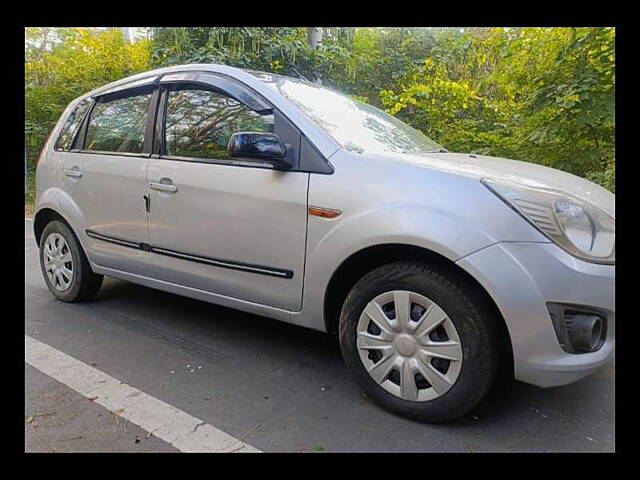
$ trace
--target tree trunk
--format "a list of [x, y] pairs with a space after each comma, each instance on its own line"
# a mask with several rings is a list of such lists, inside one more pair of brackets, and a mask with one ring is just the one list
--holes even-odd
[[130, 43], [132, 43], [132, 39], [130, 33], [130, 27], [119, 27], [120, 31], [121, 31], [124, 38], [125, 42]]
[[[317, 49], [321, 45], [323, 33], [321, 27], [307, 27], [307, 39], [309, 47], [313, 49]], [[313, 72], [313, 81], [318, 84], [322, 85], [322, 81], [317, 72]]]
[[321, 27], [307, 27], [307, 40], [310, 47], [314, 49], [319, 47], [319, 46], [322, 41], [322, 37], [323, 33]]

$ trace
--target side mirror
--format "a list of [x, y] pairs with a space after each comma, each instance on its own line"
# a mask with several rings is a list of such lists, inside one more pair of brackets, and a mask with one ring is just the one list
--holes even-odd
[[259, 160], [273, 165], [276, 169], [285, 170], [292, 168], [293, 166], [290, 158], [287, 158], [287, 150], [285, 146], [277, 135], [273, 133], [249, 132], [237, 132], [232, 134], [228, 146], [228, 150], [230, 158], [246, 158]]

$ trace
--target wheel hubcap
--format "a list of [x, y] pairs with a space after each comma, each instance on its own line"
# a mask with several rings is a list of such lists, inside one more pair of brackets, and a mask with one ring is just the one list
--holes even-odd
[[417, 343], [411, 335], [401, 334], [397, 335], [393, 342], [394, 347], [396, 352], [401, 355], [407, 357], [412, 357], [416, 353], [417, 349]]
[[426, 297], [415, 292], [396, 290], [383, 293], [368, 303], [359, 319], [357, 327], [357, 345], [360, 359], [371, 377], [382, 387], [389, 392], [405, 400], [418, 401], [428, 401], [443, 395], [454, 385], [459, 375], [462, 363], [462, 348], [458, 333], [451, 319], [437, 304]]
[[47, 238], [42, 252], [45, 272], [51, 284], [56, 290], [61, 291], [67, 290], [71, 285], [73, 279], [74, 271], [72, 256], [68, 245], [63, 236], [57, 233], [52, 233]]

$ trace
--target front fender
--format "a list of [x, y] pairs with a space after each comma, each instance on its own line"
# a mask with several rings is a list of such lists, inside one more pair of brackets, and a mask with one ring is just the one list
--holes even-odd
[[404, 244], [423, 248], [441, 255], [454, 262], [475, 251], [485, 247], [495, 242], [493, 238], [455, 214], [437, 208], [429, 209], [419, 206], [396, 205], [381, 206], [341, 219], [330, 220], [309, 216], [306, 265], [303, 298], [304, 313], [297, 318], [294, 322], [311, 328], [324, 329], [324, 294], [333, 274], [343, 262], [357, 252], [370, 247], [387, 244]]
[[[323, 224], [327, 220], [316, 217], [309, 217], [309, 237], [308, 262], [320, 257], [326, 265], [326, 258], [345, 258], [362, 249], [375, 245], [395, 243], [412, 245], [428, 249], [454, 261], [494, 242], [492, 237], [472, 224], [466, 223], [463, 218], [454, 213], [437, 208], [426, 209], [424, 206], [393, 204], [373, 208], [345, 218], [327, 228]], [[319, 237], [315, 243], [311, 236], [318, 233]]]
[[309, 216], [308, 227], [303, 298], [303, 310], [298, 314], [293, 314], [295, 323], [320, 330], [324, 329], [324, 301], [326, 289], [334, 273], [342, 263], [354, 254], [368, 247], [387, 244], [404, 244], [426, 249], [455, 262], [476, 251], [502, 241], [544, 242], [549, 241], [476, 179], [431, 169], [417, 167], [406, 162], [389, 161], [340, 151], [331, 158], [336, 168], [334, 175], [311, 175], [309, 190], [309, 205], [341, 210], [342, 214], [334, 219]]

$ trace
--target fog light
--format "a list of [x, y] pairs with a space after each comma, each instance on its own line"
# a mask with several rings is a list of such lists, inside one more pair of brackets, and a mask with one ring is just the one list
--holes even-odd
[[604, 341], [603, 334], [603, 323], [600, 317], [593, 315], [577, 314], [572, 316], [566, 315], [565, 320], [569, 340], [576, 351], [585, 352], [592, 352], [598, 350]]
[[606, 338], [606, 315], [602, 313], [572, 305], [567, 305], [552, 303], [547, 304], [554, 327], [560, 344], [563, 349], [569, 353], [583, 353], [594, 352], [600, 349], [605, 342]]

